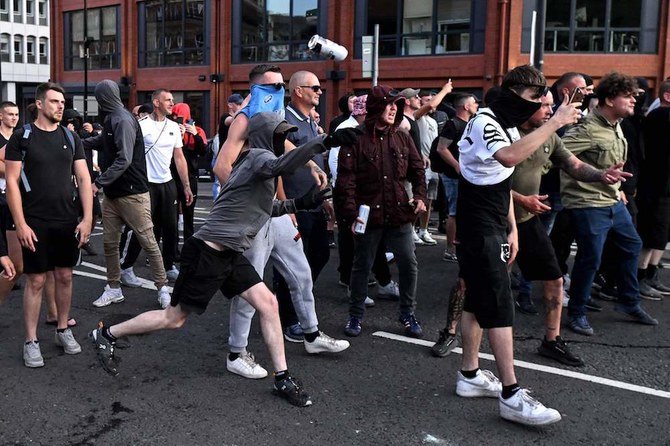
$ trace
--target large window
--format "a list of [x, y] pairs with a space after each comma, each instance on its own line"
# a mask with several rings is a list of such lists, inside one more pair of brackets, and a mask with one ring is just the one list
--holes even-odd
[[46, 0], [38, 0], [38, 9], [39, 21], [39, 25], [45, 26], [48, 25], [47, 12], [48, 14]]
[[232, 31], [233, 45], [233, 61], [240, 63], [244, 63], [260, 61], [274, 61], [307, 60], [317, 57], [308, 51], [307, 44], [310, 38], [315, 34], [325, 34], [326, 22], [326, 15], [319, 12], [327, 10], [327, 0], [235, 0], [233, 5], [233, 27]]
[[0, 34], [0, 62], [10, 62], [10, 35], [5, 33]]
[[16, 23], [22, 23], [23, 5], [23, 0], [13, 0], [13, 21]]
[[[655, 53], [657, 49], [660, 0], [547, 0], [545, 38], [544, 47], [547, 52], [645, 53]], [[529, 52], [530, 26], [530, 18], [536, 0], [525, 0], [524, 9], [524, 28], [522, 49]]]
[[208, 35], [208, 2], [201, 0], [153, 0], [140, 3], [139, 10], [139, 33], [140, 37], [139, 65], [146, 67], [184, 65], [203, 65], [208, 63], [208, 50], [209, 46]]
[[83, 70], [84, 66], [85, 46], [85, 37], [88, 37], [89, 56], [88, 61], [88, 69], [114, 69], [119, 67], [119, 55], [120, 42], [119, 37], [118, 6], [88, 9], [87, 24], [88, 29], [85, 36], [84, 29], [84, 11], [80, 11], [65, 13], [65, 70]]
[[[483, 51], [486, 8], [486, 0], [357, 0], [357, 16], [356, 33], [358, 39], [363, 35], [374, 35], [374, 25], [379, 24], [380, 33], [379, 56], [401, 56], [443, 54], [476, 53]], [[360, 49], [356, 48], [356, 54], [360, 57]]]
[[9, 21], [9, 1], [11, 0], [0, 0], [0, 21]]
[[24, 62], [23, 55], [23, 36], [21, 35], [15, 35], [14, 38], [14, 62], [17, 63], [22, 63]]
[[35, 24], [35, 0], [26, 0], [26, 23], [29, 24]]
[[49, 48], [48, 39], [44, 37], [40, 37], [39, 40], [39, 63], [45, 65], [49, 63], [48, 60], [48, 50]]
[[27, 63], [33, 64], [37, 63], [36, 54], [36, 38], [33, 36], [28, 36], [27, 39], [26, 43], [26, 47]]

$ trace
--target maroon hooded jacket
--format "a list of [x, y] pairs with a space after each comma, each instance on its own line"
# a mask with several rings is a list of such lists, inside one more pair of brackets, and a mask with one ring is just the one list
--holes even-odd
[[392, 226], [396, 227], [413, 222], [417, 218], [404, 185], [405, 179], [411, 183], [414, 199], [426, 202], [426, 191], [424, 162], [407, 132], [397, 130], [403, 118], [402, 104], [398, 104], [399, 108], [393, 125], [382, 131], [375, 129], [375, 124], [383, 112], [387, 104], [405, 100], [388, 86], [377, 86], [372, 88], [366, 102], [367, 114], [365, 122], [360, 128], [363, 132], [352, 147], [342, 146], [339, 153], [336, 187], [338, 199], [337, 208], [339, 217], [349, 222], [353, 222], [357, 215], [359, 206], [363, 204], [370, 206], [368, 227]]

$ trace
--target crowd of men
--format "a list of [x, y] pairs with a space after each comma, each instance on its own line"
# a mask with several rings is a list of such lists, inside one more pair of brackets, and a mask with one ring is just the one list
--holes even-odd
[[[561, 337], [562, 309], [567, 306], [567, 328], [580, 335], [594, 335], [586, 313], [602, 309], [591, 297], [616, 301], [615, 311], [640, 324], [659, 324], [640, 304], [642, 299], [661, 300], [670, 290], [658, 279], [658, 268], [670, 234], [670, 80], [660, 83], [656, 108], [646, 106], [650, 95], [646, 81], [615, 72], [602, 76], [596, 88], [588, 75], [565, 72], [550, 89], [542, 73], [530, 66], [515, 67], [486, 95], [484, 107], [473, 93], [455, 93], [450, 78], [438, 92], [378, 85], [360, 95], [348, 94], [339, 99], [342, 112], [324, 133], [316, 113], [322, 92], [318, 76], [305, 70], [293, 73], [286, 86], [279, 66], [259, 64], [250, 71], [250, 95], [232, 94], [213, 143], [214, 205], [202, 227], [194, 227], [198, 158], [207, 153], [207, 136], [194, 122], [188, 104], [176, 104], [169, 89], [155, 90], [149, 103], [126, 110], [116, 82], [100, 81], [94, 92], [105, 120], [94, 127], [65, 106], [65, 91], [56, 83], [39, 85], [34, 106], [20, 127], [18, 106], [10, 102], [0, 103], [1, 173], [0, 301], [4, 300], [22, 274], [26, 276], [23, 297], [25, 327], [24, 362], [27, 367], [44, 367], [37, 331], [43, 291], [49, 306], [47, 317], [56, 327], [55, 341], [68, 355], [82, 352], [71, 328], [72, 272], [82, 250], [95, 254], [88, 237], [101, 217], [107, 284], [92, 305], [100, 307], [124, 302], [122, 286], [139, 287], [143, 282], [132, 269], [142, 249], [146, 254], [160, 307], [113, 326], [103, 321], [90, 334], [102, 367], [113, 376], [119, 373], [116, 343], [119, 337], [181, 327], [192, 313], [202, 314], [217, 290], [230, 299], [230, 332], [227, 371], [254, 380], [269, 374], [247, 349], [252, 318], [257, 311], [273, 369], [273, 392], [299, 407], [313, 404], [310, 395], [288, 369], [283, 341], [303, 343], [308, 354], [341, 353], [351, 344], [320, 331], [313, 287], [336, 246], [339, 252], [338, 276], [349, 297], [348, 313], [342, 325], [345, 336], [356, 337], [363, 332], [366, 308], [375, 304], [367, 289], [377, 284], [377, 298], [398, 301], [397, 318], [406, 336], [423, 337], [423, 329], [416, 315], [418, 270], [416, 247], [438, 245], [429, 230], [431, 209], [439, 210], [447, 242], [442, 259], [460, 268], [449, 300], [447, 322], [431, 352], [447, 357], [460, 342], [464, 353], [455, 388], [460, 397], [497, 397], [501, 418], [529, 425], [545, 425], [561, 420], [559, 411], [544, 406], [519, 385], [513, 366], [513, 329], [516, 312], [538, 315], [532, 296], [532, 281], [541, 280], [546, 329], [537, 353], [571, 367], [585, 364]], [[478, 351], [486, 328], [500, 376], [479, 368]], [[274, 294], [262, 281], [267, 262], [272, 264]], [[566, 263], [574, 240], [578, 246], [571, 273]], [[398, 267], [397, 283], [388, 268], [391, 257]], [[516, 279], [519, 292], [513, 297], [511, 276]], [[181, 222], [185, 244], [178, 245]], [[336, 221], [337, 243], [331, 235]]]

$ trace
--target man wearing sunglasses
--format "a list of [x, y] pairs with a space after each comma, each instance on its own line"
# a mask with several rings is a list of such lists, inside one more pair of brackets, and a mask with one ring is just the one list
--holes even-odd
[[[463, 397], [491, 397], [499, 399], [500, 416], [505, 419], [527, 425], [547, 425], [558, 421], [562, 418], [558, 411], [547, 408], [518, 385], [514, 370], [513, 335], [514, 306], [510, 288], [508, 265], [514, 261], [518, 248], [518, 238], [511, 196], [511, 182], [515, 166], [527, 158], [559, 128], [577, 122], [580, 113], [576, 105], [564, 102], [551, 119], [533, 132], [521, 138], [516, 127], [527, 121], [541, 106], [540, 98], [547, 92], [546, 81], [542, 73], [529, 65], [516, 67], [505, 75], [499, 92], [486, 108], [481, 109], [468, 124], [459, 145], [460, 156], [459, 163], [461, 172], [457, 205], [457, 254], [460, 270], [467, 292], [464, 303], [462, 319], [463, 356], [461, 369], [457, 374], [456, 394]], [[488, 336], [497, 364], [500, 380], [491, 372], [479, 370], [478, 353], [484, 328], [488, 330]]]

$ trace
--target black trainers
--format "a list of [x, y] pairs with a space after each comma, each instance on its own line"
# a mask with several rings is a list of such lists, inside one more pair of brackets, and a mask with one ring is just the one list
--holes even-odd
[[585, 304], [585, 308], [589, 310], [590, 311], [596, 312], [600, 312], [604, 309], [600, 305], [596, 303], [593, 299], [589, 298]]
[[100, 320], [98, 328], [91, 331], [89, 335], [95, 347], [97, 356], [104, 370], [112, 376], [116, 376], [119, 374], [118, 370], [118, 366], [120, 359], [115, 357], [116, 342], [111, 342], [103, 336], [102, 331], [104, 327], [104, 323]]
[[616, 286], [612, 286], [606, 285], [598, 291], [592, 295], [597, 298], [604, 301], [608, 301], [612, 302], [618, 300], [618, 290]]
[[445, 357], [449, 355], [459, 344], [458, 338], [454, 335], [449, 334], [446, 329], [439, 332], [440, 333], [438, 341], [431, 347], [431, 351], [433, 356], [440, 357]]
[[405, 334], [410, 337], [419, 338], [423, 335], [422, 329], [419, 323], [416, 319], [414, 314], [408, 315], [401, 315], [398, 320], [404, 325], [405, 329]]
[[576, 367], [583, 366], [584, 364], [583, 360], [574, 354], [569, 350], [565, 341], [559, 336], [557, 336], [555, 341], [547, 341], [545, 337], [537, 350], [540, 355], [545, 357], [550, 358], [567, 365]]
[[290, 404], [300, 407], [304, 407], [312, 405], [312, 401], [308, 394], [303, 389], [300, 383], [294, 378], [287, 374], [284, 379], [277, 381], [276, 379], [273, 385], [273, 394], [277, 395], [288, 400]]
[[537, 315], [538, 312], [529, 294], [523, 293], [518, 293], [518, 294], [515, 300], [515, 305], [521, 313], [531, 315]]

